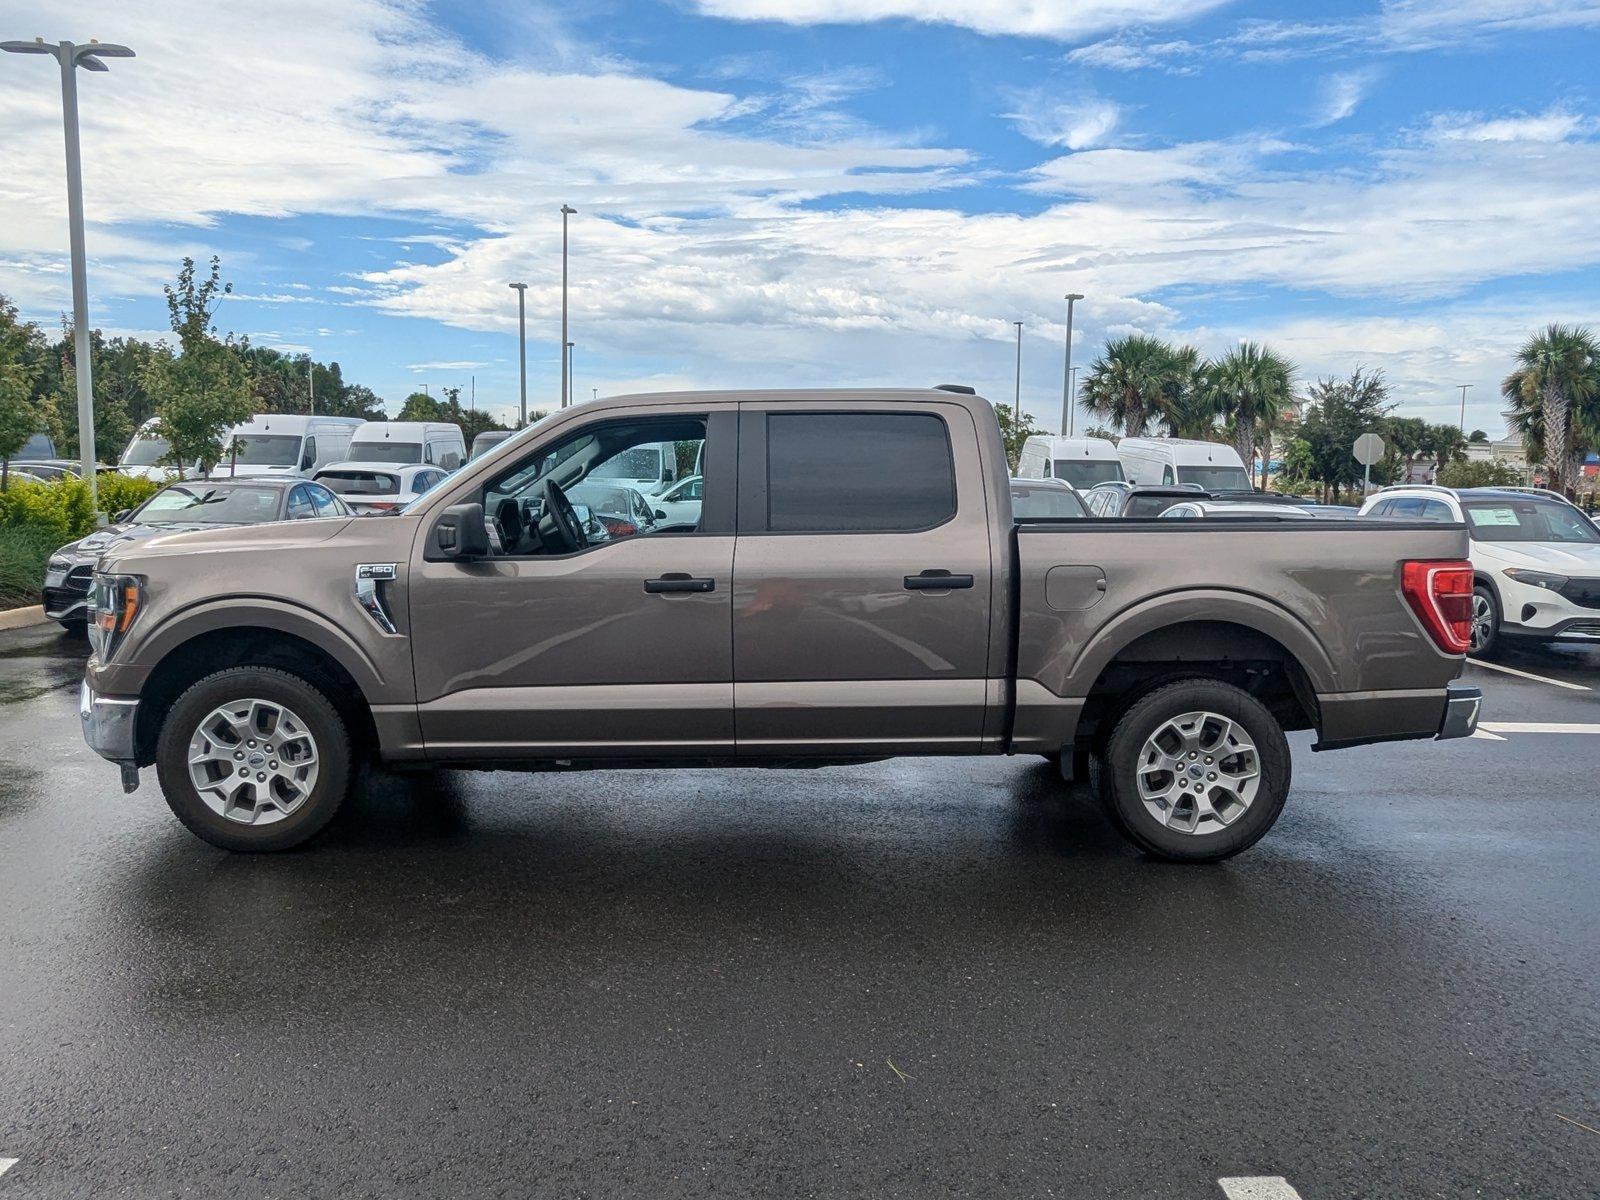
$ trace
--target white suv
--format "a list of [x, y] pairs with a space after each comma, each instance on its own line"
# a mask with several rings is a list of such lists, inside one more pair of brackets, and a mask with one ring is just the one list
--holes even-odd
[[1359, 515], [1398, 519], [1466, 523], [1470, 537], [1470, 556], [1475, 576], [1471, 653], [1490, 654], [1503, 636], [1545, 641], [1600, 642], [1600, 529], [1573, 505], [1553, 493], [1517, 488], [1448, 489], [1434, 486], [1402, 485], [1385, 489], [1366, 500]]

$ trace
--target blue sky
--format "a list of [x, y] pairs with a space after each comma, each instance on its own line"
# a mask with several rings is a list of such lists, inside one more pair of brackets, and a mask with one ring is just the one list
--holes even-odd
[[[1600, 4], [1592, 0], [1391, 0], [1316, 6], [1197, 0], [680, 0], [676, 3], [468, 4], [285, 0], [222, 7], [191, 0], [46, 6], [23, 1], [4, 8], [0, 34], [121, 40], [140, 56], [81, 82], [95, 324], [153, 336], [165, 324], [160, 289], [184, 254], [219, 255], [237, 291], [218, 316], [222, 328], [331, 361], [393, 402], [419, 386], [476, 385], [479, 403], [508, 412], [516, 397], [515, 277], [528, 281], [530, 404], [554, 403], [558, 368], [560, 203], [572, 203], [572, 296], [577, 396], [653, 387], [970, 383], [998, 401], [1013, 391], [1013, 320], [1025, 321], [1023, 404], [1051, 428], [1059, 417], [1065, 291], [1081, 291], [1074, 360], [1086, 366], [1106, 337], [1138, 328], [1221, 352], [1246, 336], [1279, 346], [1310, 376], [1381, 366], [1407, 413], [1453, 421], [1461, 383], [1469, 383], [1469, 423], [1500, 432], [1494, 389], [1519, 338], [1548, 320], [1595, 322], [1600, 292], [1600, 146], [1594, 63], [1600, 60]], [[0, 290], [52, 325], [67, 305], [58, 97], [42, 60], [0, 60]]]

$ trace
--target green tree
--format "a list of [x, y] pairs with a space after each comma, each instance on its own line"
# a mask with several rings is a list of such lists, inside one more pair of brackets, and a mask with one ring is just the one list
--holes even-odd
[[[39, 374], [38, 345], [43, 339], [36, 325], [19, 320], [18, 310], [7, 297], [0, 295], [0, 460], [7, 460], [19, 450], [33, 434], [46, 427], [46, 415], [38, 401], [35, 389]], [[0, 484], [9, 483], [8, 471], [0, 466]]]
[[416, 391], [407, 396], [396, 419], [402, 421], [442, 421], [448, 419], [448, 406], [443, 400], [434, 398], [422, 391]]
[[1460, 488], [1514, 486], [1522, 483], [1521, 474], [1514, 468], [1501, 461], [1471, 461], [1462, 459], [1448, 463], [1439, 470], [1435, 482], [1445, 487]]
[[[1337, 497], [1339, 489], [1359, 483], [1364, 471], [1354, 458], [1352, 447], [1359, 434], [1381, 430], [1390, 407], [1388, 387], [1381, 372], [1358, 369], [1347, 379], [1316, 380], [1306, 391], [1304, 414], [1297, 426], [1297, 436], [1285, 458], [1285, 477], [1301, 484], [1319, 484], [1323, 498]], [[1374, 477], [1382, 482], [1382, 475], [1375, 470]]]
[[219, 340], [213, 321], [214, 313], [233, 285], [221, 283], [219, 258], [211, 258], [209, 276], [197, 283], [194, 259], [185, 257], [176, 285], [164, 286], [171, 326], [180, 344], [176, 353], [164, 343], [155, 349], [145, 370], [144, 385], [156, 401], [160, 434], [171, 442], [173, 462], [199, 461], [207, 472], [227, 453], [226, 436], [231, 428], [248, 420], [253, 411], [253, 398], [244, 355], [249, 349], [247, 343], [236, 344], [231, 335]]
[[1511, 403], [1511, 424], [1523, 436], [1530, 458], [1543, 460], [1548, 487], [1569, 495], [1577, 478], [1583, 450], [1594, 444], [1594, 435], [1600, 428], [1600, 345], [1587, 328], [1554, 324], [1529, 338], [1518, 352], [1515, 369], [1502, 383], [1502, 395]]
[[1169, 436], [1207, 440], [1215, 436], [1219, 409], [1207, 381], [1207, 365], [1193, 346], [1169, 347], [1170, 361], [1168, 365], [1167, 398], [1160, 420]]
[[1487, 433], [1481, 429], [1473, 429], [1468, 437], [1468, 441], [1475, 444], [1480, 443], [1486, 443], [1489, 439]]
[[1467, 442], [1458, 426], [1445, 423], [1426, 425], [1427, 432], [1425, 446], [1427, 453], [1431, 456], [1436, 472], [1443, 469], [1451, 462], [1464, 460]]
[[996, 404], [994, 409], [1000, 428], [1010, 470], [1014, 474], [1018, 468], [1021, 451], [1028, 437], [1040, 434], [1033, 417], [1026, 413], [1016, 414], [1008, 404]]
[[[1293, 404], [1292, 387], [1295, 368], [1288, 360], [1266, 347], [1254, 342], [1245, 342], [1211, 364], [1206, 373], [1207, 389], [1219, 413], [1224, 416], [1233, 432], [1234, 444], [1248, 471], [1252, 472], [1256, 454], [1258, 433], [1264, 435], [1266, 450], [1270, 455], [1270, 436], [1282, 422], [1284, 413]], [[1266, 473], [1264, 455], [1263, 482]]]
[[1125, 436], [1142, 436], [1153, 422], [1166, 420], [1173, 396], [1181, 386], [1178, 376], [1181, 368], [1173, 347], [1157, 338], [1137, 333], [1108, 341], [1102, 353], [1091, 365], [1080, 392], [1084, 409]]

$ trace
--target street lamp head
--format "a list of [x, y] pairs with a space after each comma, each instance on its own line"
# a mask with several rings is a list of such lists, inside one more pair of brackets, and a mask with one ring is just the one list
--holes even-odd
[[14, 53], [37, 54], [51, 54], [55, 52], [54, 47], [45, 43], [43, 38], [37, 38], [32, 41], [12, 40], [0, 42], [0, 50]]
[[560, 211], [566, 215], [575, 215], [579, 211], [563, 203]]
[[527, 283], [518, 282], [508, 283], [508, 287], [515, 290], [525, 290], [527, 286]]
[[1083, 299], [1085, 295], [1078, 293], [1070, 293], [1063, 297], [1069, 301], [1075, 301]]

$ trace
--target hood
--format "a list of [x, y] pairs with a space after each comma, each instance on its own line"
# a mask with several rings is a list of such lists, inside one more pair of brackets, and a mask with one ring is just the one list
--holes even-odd
[[149, 480], [160, 483], [170, 482], [179, 478], [186, 474], [169, 466], [155, 465], [141, 466], [131, 465], [117, 467], [117, 473], [130, 477]]
[[1600, 543], [1497, 543], [1480, 541], [1473, 544], [1475, 553], [1499, 565], [1544, 570], [1571, 576], [1587, 577], [1600, 575]]
[[80, 558], [95, 558], [116, 547], [173, 534], [232, 528], [237, 526], [209, 523], [167, 523], [155, 524], [130, 523], [110, 526], [96, 531], [75, 542], [61, 548], [55, 553]]
[[176, 532], [173, 527], [164, 527], [161, 533], [138, 542], [117, 542], [103, 552], [107, 559], [116, 559], [129, 552], [140, 560], [201, 552], [222, 553], [247, 551], [280, 550], [288, 552], [325, 541], [335, 536], [356, 518], [334, 518], [267, 523], [255, 525], [208, 526]]

